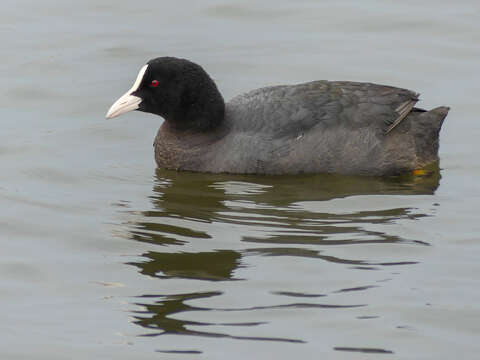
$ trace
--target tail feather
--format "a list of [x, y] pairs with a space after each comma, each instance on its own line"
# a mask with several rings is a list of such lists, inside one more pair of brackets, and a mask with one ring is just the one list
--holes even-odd
[[414, 128], [417, 159], [420, 168], [421, 167], [438, 160], [439, 138], [439, 134], [443, 123], [450, 109], [449, 107], [443, 106], [432, 109], [433, 110], [418, 113], [417, 119], [412, 124]]

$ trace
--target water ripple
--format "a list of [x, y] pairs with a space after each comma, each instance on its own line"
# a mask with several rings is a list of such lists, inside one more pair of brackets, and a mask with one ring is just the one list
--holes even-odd
[[[196, 174], [159, 171], [150, 199], [152, 208], [142, 210], [133, 203], [116, 207], [123, 220], [120, 225], [123, 236], [153, 246], [136, 260], [127, 263], [149, 278], [161, 281], [161, 287], [170, 289], [170, 294], [140, 294], [134, 304], [134, 323], [147, 330], [146, 336], [172, 335], [299, 343], [308, 342], [304, 335], [281, 336], [279, 332], [272, 336], [267, 329], [292, 311], [313, 313], [318, 310], [327, 313], [338, 311], [352, 319], [376, 321], [380, 315], [359, 313], [358, 309], [368, 309], [376, 294], [384, 287], [388, 287], [399, 270], [419, 263], [416, 253], [428, 247], [429, 243], [404, 234], [398, 225], [431, 217], [430, 211], [412, 206], [405, 195], [428, 195], [434, 192], [439, 182], [438, 168], [434, 168], [423, 177], [404, 177], [383, 179], [326, 175], [288, 177], [263, 177]], [[392, 353], [384, 349], [340, 346], [334, 350], [370, 353]], [[166, 349], [157, 351], [165, 353], [200, 354], [201, 350]], [[204, 291], [206, 283], [213, 287], [213, 291]], [[193, 292], [183, 293], [186, 285]], [[241, 329], [250, 329], [245, 335]]]

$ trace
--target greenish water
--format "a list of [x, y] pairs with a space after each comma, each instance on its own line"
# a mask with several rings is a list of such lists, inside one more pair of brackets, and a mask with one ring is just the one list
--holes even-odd
[[[470, 0], [456, 2], [332, 1], [203, 2], [181, 1], [177, 3], [92, 1], [6, 1], [2, 8], [0, 30], [3, 47], [0, 106], [2, 125], [0, 149], [0, 229], [2, 252], [0, 258], [1, 358], [10, 359], [289, 359], [293, 357], [305, 359], [432, 359], [475, 358], [479, 350], [479, 223], [478, 108], [480, 41], [480, 5]], [[369, 81], [409, 88], [422, 93], [420, 107], [452, 106], [441, 135], [440, 161], [423, 175], [387, 179], [328, 175], [269, 177], [212, 175], [154, 170], [152, 141], [162, 120], [152, 115], [135, 112], [109, 122], [103, 118], [110, 104], [130, 86], [142, 64], [149, 58], [163, 55], [185, 57], [202, 64], [215, 80], [226, 98], [262, 86], [319, 79]]]

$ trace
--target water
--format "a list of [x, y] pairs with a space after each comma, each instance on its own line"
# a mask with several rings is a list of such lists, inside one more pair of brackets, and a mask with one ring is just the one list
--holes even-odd
[[[0, 302], [2, 313], [0, 356], [6, 359], [242, 359], [247, 358], [410, 359], [474, 358], [479, 350], [479, 189], [478, 108], [480, 41], [480, 5], [474, 1], [386, 1], [348, 1], [180, 2], [49, 1], [7, 1], [2, 6], [0, 33], [3, 46], [0, 106], [2, 126], [0, 189], [1, 278]], [[103, 117], [110, 104], [130, 86], [142, 64], [148, 59], [163, 55], [186, 57], [203, 65], [216, 81], [226, 98], [261, 86], [321, 79], [368, 81], [406, 87], [423, 93], [421, 107], [452, 106], [441, 135], [440, 168], [433, 166], [424, 176], [387, 179], [324, 175], [289, 177], [228, 176], [154, 171], [152, 141], [161, 119], [150, 114], [132, 113], [108, 122]]]

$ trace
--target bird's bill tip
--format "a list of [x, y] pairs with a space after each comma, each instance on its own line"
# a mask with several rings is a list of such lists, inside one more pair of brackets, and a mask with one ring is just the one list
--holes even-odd
[[121, 115], [127, 112], [138, 109], [140, 104], [142, 100], [141, 98], [133, 95], [129, 92], [128, 92], [122, 96], [116, 101], [113, 104], [108, 111], [106, 115], [106, 119], [111, 119]]

